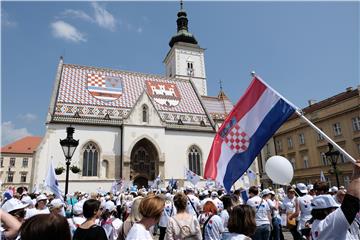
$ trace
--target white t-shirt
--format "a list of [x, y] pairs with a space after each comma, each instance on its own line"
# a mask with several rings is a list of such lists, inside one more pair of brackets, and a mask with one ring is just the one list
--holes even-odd
[[75, 216], [71, 218], [66, 219], [68, 220], [68, 221], [71, 233], [71, 235], [73, 235], [75, 231], [80, 225], [86, 221], [86, 218], [79, 216]]
[[348, 239], [347, 234], [349, 234], [347, 230], [348, 230], [349, 226], [350, 226], [343, 212], [342, 211], [340, 207], [333, 212], [328, 215], [325, 219], [321, 220], [314, 220], [311, 231], [311, 236], [313, 240], [343, 240]]
[[126, 238], [126, 240], [153, 240], [153, 239], [150, 232], [145, 229], [145, 226], [139, 223], [135, 223], [131, 228]]
[[300, 211], [299, 224], [299, 228], [300, 230], [305, 228], [305, 223], [311, 219], [312, 218], [311, 211], [312, 209], [311, 204], [311, 200], [314, 198], [310, 195], [306, 194], [306, 195], [297, 198], [298, 204], [299, 202]]
[[[213, 215], [206, 225], [205, 228], [204, 235], [205, 233], [205, 239], [214, 240], [216, 240], [221, 239], [221, 233], [225, 231], [224, 230], [222, 219], [217, 215]], [[209, 215], [203, 213], [198, 218], [200, 225], [202, 225], [206, 222], [209, 217]]]
[[286, 196], [283, 201], [281, 208], [285, 210], [287, 214], [288, 213], [293, 213], [295, 212], [296, 202], [295, 204], [296, 197], [294, 197], [291, 199], [290, 199]]
[[102, 226], [104, 229], [109, 240], [117, 240], [118, 236], [118, 232], [120, 231], [120, 227], [122, 226], [123, 222], [118, 218], [112, 217], [106, 221]]
[[250, 240], [252, 239], [242, 234], [235, 233], [225, 232], [224, 232], [221, 239], [224, 240]]
[[225, 231], [227, 231], [227, 227], [229, 218], [229, 214], [227, 210], [225, 209], [221, 211], [220, 216], [222, 220]]
[[161, 227], [167, 227], [168, 222], [170, 217], [174, 216], [176, 213], [176, 209], [172, 202], [168, 200], [165, 202], [165, 206], [164, 208], [158, 225]]
[[[200, 203], [199, 199], [195, 196], [191, 194], [188, 194], [187, 197], [189, 198], [187, 202], [187, 206], [186, 211], [190, 214], [191, 214], [196, 217], [197, 217], [197, 214], [195, 212], [194, 207], [198, 213], [200, 208]], [[190, 203], [191, 200], [192, 204]], [[192, 206], [193, 204], [194, 208]], [[190, 198], [190, 201], [189, 200]]]
[[255, 196], [247, 200], [247, 205], [253, 207], [256, 213], [255, 215], [256, 225], [259, 226], [266, 224], [270, 224], [270, 221], [268, 216], [270, 213], [270, 208], [266, 200], [262, 200], [259, 196]]
[[32, 209], [28, 209], [26, 210], [25, 219], [27, 219], [33, 216], [40, 214], [49, 214], [50, 212], [48, 208], [42, 209], [30, 208]]

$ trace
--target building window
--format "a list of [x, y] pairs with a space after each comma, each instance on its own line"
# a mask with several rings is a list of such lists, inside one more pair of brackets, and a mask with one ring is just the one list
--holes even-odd
[[352, 118], [352, 121], [353, 131], [360, 131], [360, 117], [359, 117]]
[[[2, 156], [0, 159], [0, 167], [4, 167], [3, 162], [4, 162], [4, 158]], [[359, 149], [360, 151], [360, 148]]]
[[[317, 133], [317, 140], [320, 141], [324, 140], [324, 138], [322, 134]], [[318, 128], [322, 131], [323, 133], [323, 129], [322, 128]]]
[[346, 163], [347, 160], [346, 159], [344, 155], [340, 153], [339, 158], [340, 162], [342, 163]]
[[341, 135], [341, 127], [339, 122], [338, 122], [334, 124], [333, 125], [334, 136], [338, 136]]
[[288, 149], [293, 149], [293, 144], [292, 137], [288, 137], [287, 139], [288, 145]]
[[360, 153], [360, 143], [357, 144], [358, 153]]
[[329, 187], [333, 186], [331, 184], [331, 178], [329, 177], [325, 177], [326, 181], [327, 182]]
[[98, 165], [99, 153], [97, 146], [93, 143], [91, 142], [86, 145], [85, 146], [83, 150], [83, 172], [82, 170], [83, 176], [97, 176], [98, 169]]
[[301, 145], [305, 144], [305, 138], [303, 133], [300, 133], [299, 136], [299, 144]]
[[275, 142], [276, 146], [276, 150], [278, 151], [282, 151], [282, 141], [280, 140], [276, 140], [276, 144]]
[[28, 167], [28, 158], [23, 158], [22, 165], [23, 169], [24, 168]]
[[147, 105], [143, 105], [142, 112], [142, 121], [144, 122], [148, 122], [148, 109]]
[[294, 170], [296, 169], [296, 162], [294, 158], [293, 157], [290, 161]]
[[201, 175], [202, 166], [201, 163], [201, 155], [200, 151], [196, 146], [192, 146], [189, 150], [188, 157], [189, 164], [189, 168], [190, 170], [198, 175]]
[[21, 173], [20, 181], [21, 183], [25, 183], [26, 181], [26, 179], [27, 173]]
[[348, 176], [344, 176], [344, 187], [347, 188], [348, 188], [348, 187], [350, 183], [350, 177]]
[[194, 76], [194, 72], [193, 63], [191, 62], [187, 62], [187, 75], [190, 76]]
[[309, 168], [309, 164], [307, 156], [304, 156], [303, 158], [304, 164], [304, 168]]
[[13, 182], [14, 172], [8, 172], [8, 176], [7, 181], [8, 183], [12, 183]]
[[14, 167], [15, 165], [15, 158], [10, 158], [10, 167]]
[[328, 164], [326, 156], [324, 152], [321, 152], [320, 155], [321, 163], [323, 166], [327, 166]]

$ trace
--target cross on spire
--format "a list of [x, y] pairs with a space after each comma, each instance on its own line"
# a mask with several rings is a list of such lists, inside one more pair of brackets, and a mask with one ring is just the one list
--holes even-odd
[[223, 88], [222, 85], [223, 81], [221, 80], [217, 81], [219, 82], [220, 90], [221, 92]]
[[180, 0], [180, 10], [183, 10], [183, 0]]

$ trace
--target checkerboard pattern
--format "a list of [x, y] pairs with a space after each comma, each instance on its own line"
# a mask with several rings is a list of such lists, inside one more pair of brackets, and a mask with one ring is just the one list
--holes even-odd
[[88, 79], [88, 85], [96, 87], [103, 87], [107, 86], [105, 84], [105, 78], [100, 75], [96, 74], [88, 74], [87, 81]]
[[246, 151], [249, 145], [250, 141], [249, 136], [240, 128], [239, 124], [235, 124], [235, 125], [229, 132], [226, 136], [224, 140], [230, 149], [236, 153], [240, 153]]

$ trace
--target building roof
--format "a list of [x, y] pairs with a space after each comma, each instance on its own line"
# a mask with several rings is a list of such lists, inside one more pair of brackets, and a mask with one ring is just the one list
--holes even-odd
[[21, 139], [7, 145], [1, 148], [1, 153], [16, 153], [31, 154], [36, 150], [42, 139], [42, 137], [36, 136], [28, 136]]
[[163, 121], [167, 123], [177, 123], [180, 118], [185, 125], [199, 125], [201, 121], [204, 121], [206, 126], [211, 126], [209, 118], [201, 103], [201, 100], [191, 83], [187, 80], [169, 78], [162, 76], [117, 70], [69, 64], [62, 64], [61, 71], [56, 92], [54, 92], [55, 101], [53, 110], [52, 114], [52, 121], [65, 122], [67, 118], [70, 122], [105, 124], [114, 124], [118, 125], [122, 119], [127, 118], [130, 112], [143, 92], [147, 93]]
[[[358, 88], [355, 89], [349, 88], [344, 92], [342, 92], [329, 98], [323, 100], [319, 102], [311, 104], [311, 105], [304, 108], [302, 110], [304, 114], [309, 114], [318, 110], [325, 108], [334, 104], [345, 100], [351, 98], [355, 96], [360, 96], [360, 93]], [[295, 113], [287, 120], [291, 120], [296, 118], [299, 116]]]
[[218, 95], [217, 97], [209, 96], [202, 96], [202, 100], [207, 110], [214, 120], [224, 120], [230, 112], [232, 110], [233, 106], [232, 102], [231, 102], [222, 90], [221, 90]]

